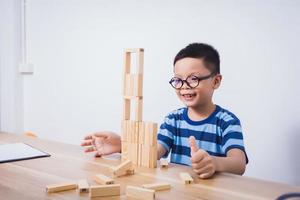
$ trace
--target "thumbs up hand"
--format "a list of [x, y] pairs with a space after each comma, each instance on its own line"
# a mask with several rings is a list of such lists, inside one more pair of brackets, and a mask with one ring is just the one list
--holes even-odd
[[190, 136], [189, 138], [189, 142], [191, 151], [191, 157], [192, 167], [194, 171], [194, 172], [198, 174], [200, 178], [208, 178], [212, 176], [215, 172], [216, 171], [216, 167], [213, 158], [207, 152], [199, 148], [197, 144], [194, 136]]

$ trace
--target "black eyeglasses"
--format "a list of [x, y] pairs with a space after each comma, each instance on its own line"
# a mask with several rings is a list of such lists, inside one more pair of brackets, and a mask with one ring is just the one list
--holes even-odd
[[212, 74], [202, 77], [198, 77], [194, 75], [189, 76], [184, 80], [181, 79], [177, 77], [173, 77], [169, 82], [173, 88], [177, 89], [181, 89], [185, 82], [189, 88], [195, 88], [199, 85], [200, 81], [207, 79], [215, 75], [215, 73], [210, 73]]

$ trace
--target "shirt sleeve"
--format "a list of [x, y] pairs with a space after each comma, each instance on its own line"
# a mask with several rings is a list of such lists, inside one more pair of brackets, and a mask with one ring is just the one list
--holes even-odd
[[168, 156], [169, 153], [172, 148], [172, 147], [174, 140], [174, 134], [176, 129], [175, 126], [175, 122], [174, 118], [170, 117], [170, 115], [166, 117], [165, 117], [164, 121], [161, 125], [158, 132], [158, 143], [162, 145], [166, 150], [165, 156], [164, 154], [163, 156], [164, 158]]
[[245, 154], [246, 159], [246, 163], [248, 163], [248, 158], [246, 153], [244, 144], [243, 137], [242, 129], [240, 121], [237, 119], [233, 119], [235, 120], [230, 120], [230, 121], [226, 123], [226, 126], [222, 133], [222, 149], [225, 153], [226, 155], [228, 151], [232, 149], [238, 149], [242, 150]]

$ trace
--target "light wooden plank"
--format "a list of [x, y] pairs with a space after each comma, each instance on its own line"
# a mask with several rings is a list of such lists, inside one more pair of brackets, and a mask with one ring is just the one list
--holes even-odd
[[65, 182], [67, 183], [62, 183], [47, 185], [46, 188], [47, 193], [59, 192], [61, 191], [72, 190], [77, 188], [77, 183], [73, 182]]
[[78, 189], [79, 193], [88, 193], [89, 191], [89, 185], [86, 179], [82, 179], [78, 181]]
[[180, 175], [180, 177], [184, 184], [189, 184], [193, 183], [193, 179], [190, 174], [185, 172], [181, 172]]
[[112, 184], [110, 185], [101, 185], [91, 186], [90, 189], [90, 197], [101, 197], [116, 196], [120, 195], [120, 184]]
[[170, 183], [162, 182], [157, 182], [159, 183], [144, 184], [142, 186], [143, 188], [150, 189], [157, 191], [166, 190], [170, 189], [171, 187]]
[[127, 186], [126, 189], [126, 196], [130, 198], [142, 199], [145, 200], [151, 200], [155, 199], [155, 190], [142, 188], [141, 187], [131, 186]]
[[113, 182], [115, 181], [111, 178], [103, 174], [96, 174], [94, 177], [94, 179], [97, 183], [107, 185], [115, 183]]

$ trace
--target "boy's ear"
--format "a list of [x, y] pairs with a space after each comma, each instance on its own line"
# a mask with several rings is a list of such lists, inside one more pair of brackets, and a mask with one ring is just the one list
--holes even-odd
[[220, 84], [221, 84], [222, 76], [221, 74], [217, 74], [214, 79], [214, 83], [213, 88], [215, 89], [219, 88]]

